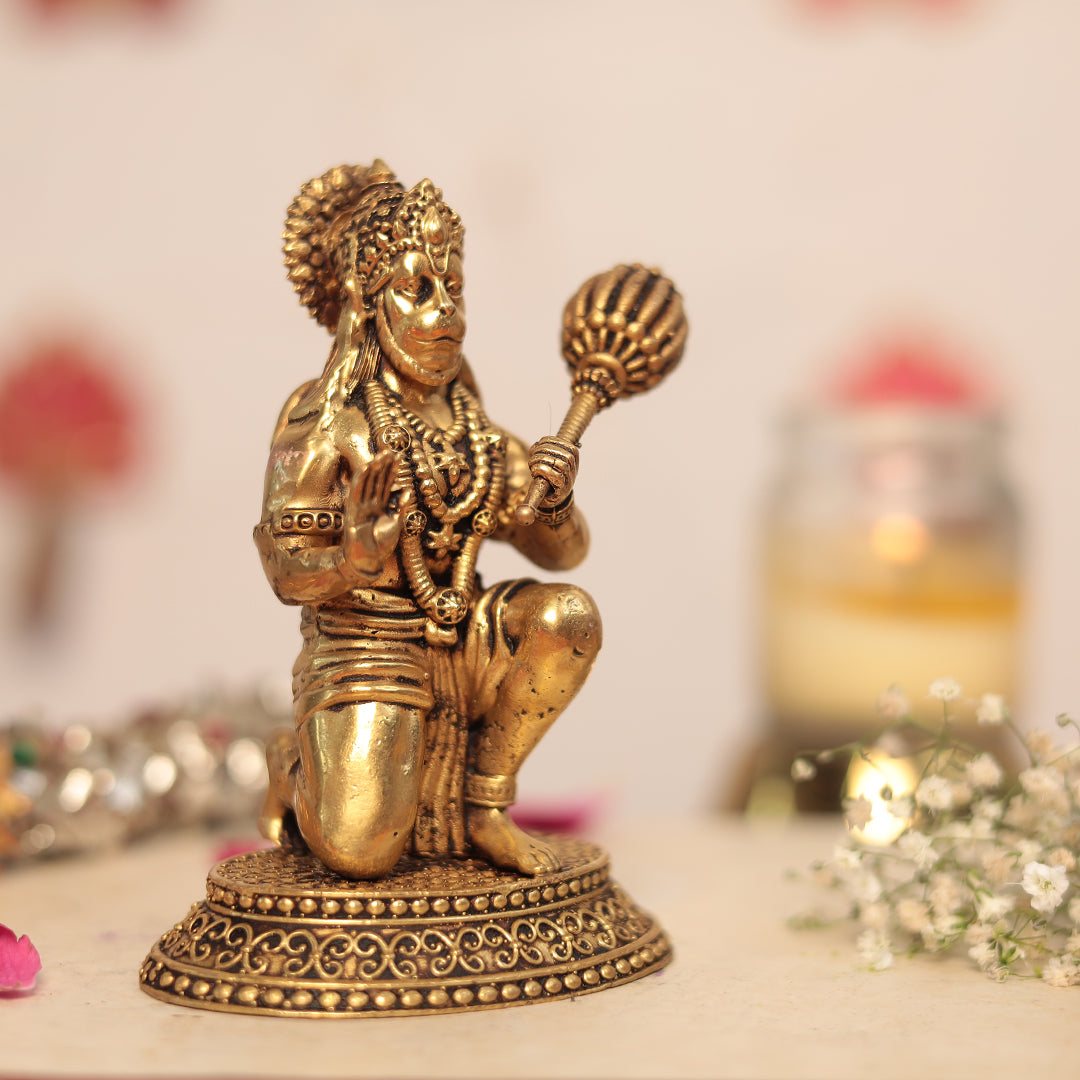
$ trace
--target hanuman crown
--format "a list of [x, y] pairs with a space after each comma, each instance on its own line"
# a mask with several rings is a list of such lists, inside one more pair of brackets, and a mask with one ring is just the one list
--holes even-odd
[[442, 191], [426, 178], [407, 192], [387, 165], [377, 158], [371, 166], [339, 166], [306, 183], [288, 209], [283, 238], [287, 273], [302, 301], [322, 325], [335, 330], [344, 300], [342, 281], [353, 273], [364, 295], [369, 297], [384, 284], [394, 259], [409, 250], [426, 252], [435, 270], [444, 273], [451, 253], [462, 248], [464, 230], [459, 215], [442, 201]]

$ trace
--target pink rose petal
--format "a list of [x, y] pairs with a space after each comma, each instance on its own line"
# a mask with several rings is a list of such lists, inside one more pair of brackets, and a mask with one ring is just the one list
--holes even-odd
[[15, 932], [0, 923], [0, 992], [11, 991], [29, 990], [33, 988], [36, 976], [42, 965], [38, 952], [26, 935], [16, 939]]

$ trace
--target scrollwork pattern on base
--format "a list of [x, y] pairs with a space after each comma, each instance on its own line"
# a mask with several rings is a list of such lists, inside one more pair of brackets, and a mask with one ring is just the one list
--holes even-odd
[[[196, 904], [182, 922], [165, 933], [146, 959], [139, 977], [144, 989], [157, 998], [206, 1008], [285, 1015], [368, 1015], [489, 1008], [590, 992], [653, 972], [670, 961], [671, 949], [661, 929], [608, 878], [606, 855], [595, 846], [558, 838], [564, 857], [564, 870], [537, 879], [491, 870], [481, 882], [438, 860], [409, 869], [395, 881], [348, 883], [296, 861], [303, 858], [274, 851], [227, 860], [210, 872], [207, 900]], [[452, 878], [468, 887], [458, 895], [444, 888]]]

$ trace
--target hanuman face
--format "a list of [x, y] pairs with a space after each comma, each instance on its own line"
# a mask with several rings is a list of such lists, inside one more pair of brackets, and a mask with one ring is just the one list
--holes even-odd
[[446, 385], [457, 376], [462, 364], [462, 345], [466, 328], [463, 305], [463, 266], [460, 252], [451, 252], [444, 272], [437, 271], [425, 252], [412, 250], [402, 254], [392, 263], [390, 278], [375, 298], [377, 331], [380, 346], [397, 373], [405, 379], [427, 386]]

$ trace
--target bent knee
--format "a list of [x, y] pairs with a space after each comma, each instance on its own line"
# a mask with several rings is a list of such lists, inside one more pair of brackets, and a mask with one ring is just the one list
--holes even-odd
[[551, 586], [547, 595], [539, 606], [537, 624], [541, 631], [557, 637], [574, 656], [589, 661], [594, 660], [602, 645], [602, 625], [598, 609], [591, 596], [578, 586], [560, 584]]
[[354, 879], [370, 879], [384, 876], [397, 864], [409, 840], [417, 811], [416, 785], [402, 784], [397, 790], [380, 792], [370, 786], [349, 783], [348, 770], [343, 767], [340, 774], [319, 777], [315, 785], [302, 765], [296, 780], [294, 806], [298, 827], [311, 852], [328, 867], [343, 876]]
[[364, 821], [360, 815], [335, 814], [332, 809], [311, 804], [298, 791], [295, 809], [299, 829], [311, 852], [330, 869], [343, 876], [353, 879], [371, 879], [384, 876], [391, 871], [403, 854], [411, 833], [415, 809], [408, 815], [402, 814], [398, 821], [388, 821], [384, 813], [375, 821]]

